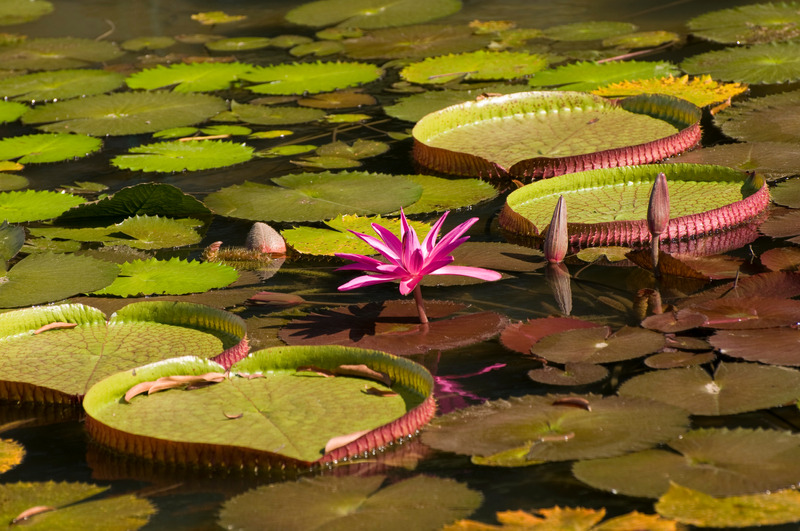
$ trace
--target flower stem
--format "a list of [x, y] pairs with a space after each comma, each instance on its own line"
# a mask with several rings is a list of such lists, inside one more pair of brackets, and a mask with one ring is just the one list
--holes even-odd
[[413, 291], [419, 317], [421, 325], [428, 324], [428, 320], [425, 309], [424, 302], [422, 297], [420, 285], [417, 285]]

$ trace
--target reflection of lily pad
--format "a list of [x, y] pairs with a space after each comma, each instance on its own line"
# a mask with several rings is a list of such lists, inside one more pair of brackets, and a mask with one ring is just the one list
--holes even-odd
[[[135, 385], [156, 380], [160, 377], [222, 373], [225, 369], [217, 363], [189, 356], [138, 367], [133, 375], [131, 371], [118, 372], [94, 385], [84, 399], [88, 431], [99, 443], [119, 451], [166, 462], [177, 462], [223, 467], [268, 469], [271, 462], [307, 466], [318, 462], [333, 463], [354, 458], [407, 437], [429, 420], [435, 409], [432, 393], [434, 379], [421, 365], [377, 351], [327, 346], [323, 347], [280, 347], [258, 351], [232, 366], [229, 373], [216, 384], [193, 390], [174, 389], [134, 397], [127, 401], [122, 397]], [[365, 386], [394, 391], [394, 396], [383, 396], [365, 392]], [[331, 439], [351, 435], [351, 441], [334, 448]], [[351, 376], [353, 367], [367, 366]], [[159, 448], [155, 453], [148, 449], [153, 443]]]
[[663, 370], [639, 375], [625, 382], [618, 391], [621, 396], [639, 396], [662, 401], [685, 409], [694, 415], [726, 415], [780, 406], [800, 398], [800, 371], [781, 367], [772, 367], [746, 363], [720, 363], [712, 375], [702, 368], [697, 366], [684, 369]]
[[102, 142], [98, 139], [84, 135], [52, 133], [48, 134], [38, 134], [10, 137], [0, 139], [0, 160], [10, 160], [15, 159], [22, 164], [56, 162], [87, 156], [101, 148]]
[[533, 87], [543, 87], [554, 86], [560, 90], [575, 91], [589, 91], [611, 83], [651, 78], [661, 78], [679, 73], [678, 69], [669, 62], [623, 61], [602, 63], [584, 62], [575, 63], [537, 73], [528, 83]]
[[[233, 185], [208, 195], [205, 199], [206, 205], [218, 214], [256, 221], [320, 221], [346, 214], [371, 215], [391, 213], [418, 200], [423, 188], [411, 181], [384, 174], [323, 172], [288, 175], [271, 180], [278, 186], [247, 182], [241, 185]], [[297, 208], [298, 204], [303, 205], [302, 210]]]
[[793, 39], [800, 36], [800, 15], [797, 2], [788, 2], [784, 3], [759, 3], [712, 11], [693, 18], [686, 23], [692, 34], [716, 42], [731, 44], [749, 44], [771, 42], [776, 42]]
[[668, 490], [670, 481], [715, 496], [751, 494], [793, 486], [800, 481], [800, 436], [787, 432], [774, 430], [724, 429], [700, 429], [691, 431], [667, 444], [673, 451], [649, 450], [612, 458], [578, 462], [573, 467], [573, 472], [577, 478], [594, 487], [630, 496], [658, 497]]
[[124, 53], [113, 43], [106, 41], [65, 37], [67, 38], [42, 38], [25, 40], [17, 44], [1, 47], [0, 52], [0, 64], [7, 69], [30, 70], [54, 70], [68, 68], [79, 68], [88, 66], [96, 62], [108, 61], [120, 56]]
[[666, 174], [671, 201], [670, 219], [663, 238], [675, 240], [695, 238], [707, 232], [713, 232], [743, 224], [763, 211], [770, 204], [766, 182], [747, 179], [745, 174], [726, 167], [685, 164], [679, 165], [659, 165], [653, 164], [580, 172], [532, 183], [511, 193], [500, 216], [500, 225], [510, 232], [528, 236], [543, 235], [548, 227], [558, 198], [563, 195], [567, 205], [570, 241], [573, 246], [580, 247], [588, 245], [632, 245], [647, 242], [651, 239], [646, 220], [648, 200], [654, 179], [661, 172]]
[[0, 96], [18, 101], [34, 101], [38, 102], [57, 99], [62, 100], [105, 93], [114, 90], [123, 84], [125, 78], [117, 73], [103, 70], [85, 69], [71, 69], [37, 73], [10, 77], [0, 80]]
[[212, 289], [226, 287], [238, 278], [238, 273], [232, 267], [216, 263], [203, 263], [195, 261], [185, 261], [175, 257], [168, 260], [159, 260], [154, 258], [149, 260], [135, 260], [121, 265], [119, 275], [113, 284], [93, 293], [97, 295], [111, 295], [123, 297], [142, 295], [182, 294], [202, 292]]
[[152, 132], [168, 128], [195, 124], [203, 121], [226, 108], [225, 102], [219, 98], [207, 95], [158, 92], [146, 92], [136, 93], [131, 92], [108, 95], [101, 95], [61, 102], [50, 103], [34, 109], [24, 115], [23, 124], [45, 124], [38, 127], [44, 131], [82, 133], [96, 136], [137, 134]]
[[311, 529], [323, 529], [337, 531], [351, 531], [359, 529], [404, 530], [437, 530], [459, 518], [467, 516], [481, 504], [482, 496], [464, 485], [449, 479], [421, 476], [385, 485], [387, 477], [381, 476], [363, 477], [329, 477], [305, 478], [298, 481], [267, 485], [246, 492], [226, 502], [221, 510], [219, 524], [222, 528], [253, 531], [269, 528], [287, 531], [303, 531]]
[[306, 63], [282, 64], [264, 67], [257, 67], [248, 72], [240, 74], [242, 78], [256, 84], [245, 87], [250, 91], [261, 94], [287, 95], [325, 92], [354, 86], [375, 81], [384, 73], [381, 68], [367, 63], [345, 62], [317, 62]]
[[400, 71], [400, 76], [407, 81], [422, 84], [441, 84], [460, 79], [467, 81], [472, 80], [491, 80], [514, 79], [528, 76], [543, 69], [547, 66], [547, 59], [543, 56], [521, 52], [510, 52], [506, 51], [496, 52], [482, 50], [454, 55], [453, 54], [427, 58], [420, 62], [410, 64]]
[[679, 408], [650, 400], [637, 398], [605, 397], [594, 395], [553, 395], [539, 396], [529, 395], [490, 402], [467, 408], [438, 418], [423, 432], [423, 442], [437, 449], [487, 458], [503, 453], [509, 460], [507, 464], [517, 466], [543, 461], [557, 461], [615, 455], [646, 448], [678, 436], [687, 429], [688, 414]]
[[800, 142], [800, 113], [798, 109], [800, 102], [800, 91], [791, 91], [748, 100], [726, 109], [715, 115], [714, 120], [726, 135], [745, 142], [782, 142], [795, 143]]
[[[27, 308], [0, 315], [0, 343], [3, 355], [0, 359], [0, 380], [14, 383], [4, 385], [4, 398], [25, 401], [71, 402], [84, 395], [92, 385], [108, 375], [144, 364], [182, 355], [209, 357], [218, 355], [241, 344], [245, 334], [245, 323], [233, 314], [197, 304], [166, 302], [131, 303], [107, 319], [100, 311], [92, 307], [76, 304]], [[53, 329], [34, 332], [54, 323]]]
[[708, 52], [692, 56], [682, 62], [680, 67], [689, 74], [707, 74], [716, 79], [756, 84], [782, 83], [800, 80], [800, 43], [796, 42], [778, 43], [759, 44], [744, 48], [730, 48], [723, 50]]
[[129, 154], [116, 156], [111, 161], [112, 165], [121, 169], [150, 172], [163, 172], [196, 171], [223, 167], [245, 162], [251, 159], [253, 155], [253, 148], [243, 144], [237, 143], [213, 140], [200, 140], [196, 141], [174, 141], [138, 146], [130, 149]]
[[560, 92], [523, 92], [455, 105], [430, 114], [420, 120], [413, 129], [415, 159], [422, 165], [445, 173], [486, 177], [546, 177], [593, 168], [652, 162], [686, 149], [698, 143], [700, 110], [687, 102], [666, 96], [653, 95], [635, 96], [617, 103], [584, 93], [564, 91]]
[[461, 9], [461, 0], [318, 0], [298, 6], [287, 13], [286, 18], [289, 22], [315, 27], [329, 26], [337, 23], [341, 26], [369, 29], [408, 25], [424, 22], [452, 14]]
[[280, 338], [287, 343], [294, 345], [319, 345], [334, 344], [378, 349], [400, 355], [424, 353], [430, 350], [445, 350], [481, 342], [495, 336], [507, 323], [506, 318], [494, 312], [484, 312], [445, 318], [463, 307], [444, 301], [426, 301], [426, 312], [431, 321], [427, 326], [421, 326], [415, 304], [412, 300], [390, 301], [371, 303], [319, 311], [294, 320], [281, 329]]

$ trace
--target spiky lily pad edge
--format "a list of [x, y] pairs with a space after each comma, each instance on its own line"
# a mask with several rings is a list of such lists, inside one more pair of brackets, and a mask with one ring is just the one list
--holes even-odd
[[[94, 442], [107, 450], [167, 466], [192, 467], [218, 471], [246, 470], [261, 471], [296, 469], [313, 469], [370, 457], [396, 444], [402, 444], [418, 434], [420, 429], [436, 415], [436, 404], [433, 393], [434, 384], [433, 377], [422, 365], [407, 359], [380, 351], [336, 346], [324, 346], [319, 348], [338, 351], [340, 355], [309, 357], [314, 365], [323, 369], [335, 369], [342, 361], [342, 353], [358, 351], [368, 353], [369, 357], [358, 360], [374, 370], [388, 374], [395, 384], [400, 384], [416, 391], [426, 398], [400, 417], [368, 432], [349, 443], [326, 453], [315, 461], [303, 461], [276, 453], [236, 446], [175, 441], [131, 433], [109, 426], [92, 417], [92, 412], [113, 393], [118, 400], [132, 384], [147, 380], [147, 367], [170, 361], [166, 360], [138, 368], [136, 377], [125, 381], [124, 388], [92, 392], [94, 387], [87, 393], [83, 404], [86, 415], [85, 424], [87, 432]], [[198, 359], [207, 365], [191, 372], [201, 374], [204, 370], [215, 370], [214, 361], [190, 357], [173, 358], [172, 361]], [[124, 371], [109, 377], [95, 385], [98, 389], [106, 382], [119, 385], [118, 379], [131, 371]], [[310, 347], [272, 347], [250, 355], [282, 349], [301, 351]]]
[[[743, 200], [699, 213], [670, 219], [662, 239], [672, 241], [685, 241], [739, 227], [756, 218], [769, 206], [770, 198], [766, 181], [756, 175], [754, 189]], [[568, 223], [568, 231], [572, 248], [608, 245], [641, 246], [648, 244], [651, 238], [646, 219], [597, 223]], [[640, 174], [648, 173], [654, 176], [663, 171], [670, 175], [681, 174], [681, 170], [689, 170], [694, 173], [705, 170], [726, 176], [732, 179], [743, 174], [736, 170], [723, 166], [688, 164], [650, 164], [650, 165], [603, 169], [577, 173], [560, 177], [559, 184], [578, 183], [585, 179], [605, 173], [611, 175], [616, 172], [626, 172]], [[546, 227], [537, 227], [528, 219], [515, 211], [509, 202], [513, 194], [507, 200], [499, 216], [500, 227], [514, 235], [537, 238], [546, 233]], [[548, 181], [549, 188], [559, 186], [555, 181]]]
[[[700, 144], [702, 133], [699, 123], [703, 113], [697, 106], [676, 97], [658, 94], [642, 94], [622, 99], [605, 100], [607, 104], [638, 114], [643, 114], [669, 122], [680, 130], [675, 134], [646, 143], [564, 157], [536, 157], [518, 162], [507, 168], [479, 156], [426, 145], [418, 137], [425, 128], [439, 129], [438, 123], [448, 121], [441, 119], [443, 115], [458, 114], [476, 105], [475, 101], [466, 102], [441, 109], [423, 117], [414, 127], [413, 159], [421, 166], [441, 173], [501, 180], [512, 178], [531, 180], [551, 177], [575, 172], [657, 162], [695, 147]], [[511, 94], [492, 98], [482, 105], [496, 104], [500, 105], [512, 99], [522, 100], [544, 98], [542, 103], [531, 103], [532, 107], [546, 107], [558, 104], [558, 97], [571, 98], [591, 98], [592, 94], [566, 91], [543, 92], [534, 91]], [[555, 102], [546, 101], [553, 98]]]

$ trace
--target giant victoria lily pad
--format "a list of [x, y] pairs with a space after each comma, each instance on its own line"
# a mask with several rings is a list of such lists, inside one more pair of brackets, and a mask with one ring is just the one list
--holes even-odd
[[655, 162], [695, 146], [700, 140], [700, 109], [684, 100], [662, 95], [640, 95], [617, 101], [579, 92], [559, 91], [555, 92], [524, 92], [471, 101], [451, 106], [425, 116], [414, 126], [414, 157], [421, 165], [443, 173], [491, 178], [539, 178], [592, 169]]
[[670, 165], [652, 165], [592, 170], [532, 183], [513, 192], [509, 195], [500, 216], [500, 225], [511, 233], [526, 236], [538, 236], [545, 233], [559, 197], [563, 195], [567, 206], [570, 243], [574, 246], [620, 245], [633, 246], [649, 242], [650, 236], [646, 219], [649, 196], [653, 181], [661, 171], [667, 176], [671, 205], [670, 220], [663, 238], [671, 240], [687, 239], [724, 230], [744, 223], [755, 217], [769, 205], [769, 194], [765, 181], [758, 179], [747, 179], [745, 174], [730, 168], [719, 166], [682, 164]]
[[307, 466], [317, 463], [332, 463], [368, 455], [371, 451], [406, 439], [431, 418], [435, 411], [432, 376], [421, 365], [378, 351], [327, 346], [323, 347], [278, 347], [259, 351], [234, 365], [216, 384], [193, 389], [173, 389], [145, 395], [124, 397], [133, 386], [161, 378], [224, 372], [225, 368], [214, 362], [189, 356], [113, 374], [91, 388], [84, 399], [88, 431], [101, 445], [157, 461], [201, 464], [213, 467], [268, 467], [272, 464]]
[[74, 304], [28, 308], [0, 314], [0, 397], [17, 401], [56, 402], [75, 402], [97, 381], [118, 371], [179, 355], [220, 356], [222, 361], [239, 359], [247, 349], [244, 322], [238, 317], [226, 312], [197, 304], [154, 301], [130, 304], [107, 319], [100, 310], [89, 306]]

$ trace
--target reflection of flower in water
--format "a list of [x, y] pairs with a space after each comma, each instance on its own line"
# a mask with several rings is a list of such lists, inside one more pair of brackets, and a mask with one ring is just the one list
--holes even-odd
[[474, 404], [486, 402], [488, 399], [474, 394], [463, 389], [461, 383], [455, 381], [476, 376], [487, 373], [491, 371], [505, 367], [506, 363], [497, 363], [483, 368], [479, 371], [472, 373], [456, 375], [440, 376], [435, 377], [434, 395], [435, 395], [440, 413], [445, 414], [455, 410], [462, 409]]

